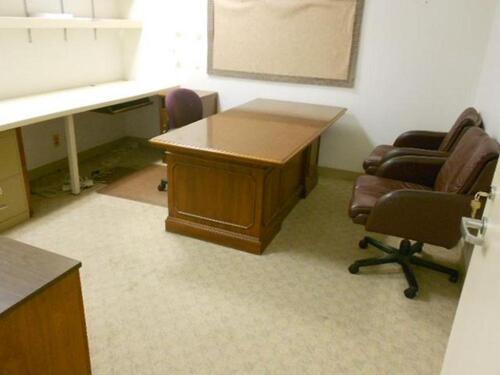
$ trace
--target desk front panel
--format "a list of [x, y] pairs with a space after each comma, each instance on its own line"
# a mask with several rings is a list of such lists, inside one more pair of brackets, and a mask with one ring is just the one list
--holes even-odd
[[312, 163], [309, 159], [315, 153], [311, 151], [317, 141], [283, 165], [272, 167], [208, 157], [203, 158], [181, 153], [168, 153], [167, 157], [169, 186], [169, 215], [166, 221], [166, 230], [191, 236], [260, 255], [281, 228], [282, 221], [299, 200], [314, 186], [306, 182]]
[[247, 166], [187, 156], [168, 154], [167, 159], [169, 182], [169, 192], [175, 192], [169, 195], [169, 211], [177, 217], [237, 232], [258, 235], [256, 231], [256, 207], [260, 204], [258, 187], [262, 184], [265, 170]]
[[91, 369], [80, 281], [78, 269], [73, 271], [48, 286], [37, 294], [27, 299], [6, 313], [0, 316], [0, 375], [34, 374], [43, 375], [90, 375]]

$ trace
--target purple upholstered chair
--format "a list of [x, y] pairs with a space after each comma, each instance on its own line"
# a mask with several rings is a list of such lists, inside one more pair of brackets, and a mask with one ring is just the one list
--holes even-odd
[[[185, 126], [202, 119], [203, 117], [203, 107], [202, 102], [198, 94], [191, 90], [182, 88], [175, 90], [166, 97], [165, 102], [165, 106], [168, 117], [168, 129], [171, 130]], [[161, 191], [166, 191], [167, 180], [161, 180], [158, 190]]]
[[187, 89], [176, 89], [165, 98], [165, 107], [168, 115], [169, 123], [169, 129], [174, 129], [179, 128], [197, 121], [201, 120], [203, 116], [203, 107], [202, 102], [198, 94], [191, 90]]

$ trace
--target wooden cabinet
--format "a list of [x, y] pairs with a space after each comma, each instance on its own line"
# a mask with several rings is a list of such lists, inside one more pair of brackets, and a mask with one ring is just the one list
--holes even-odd
[[80, 262], [5, 238], [0, 239], [0, 375], [22, 375], [26, 374], [49, 375], [89, 375], [91, 370], [82, 297], [79, 274]]
[[0, 181], [15, 174], [20, 173], [22, 169], [21, 160], [19, 152], [17, 138], [15, 130], [8, 130], [10, 131], [0, 132]]
[[218, 113], [219, 104], [218, 93], [212, 91], [194, 90], [200, 97], [202, 101], [203, 105], [203, 117], [205, 118], [214, 115]]
[[29, 218], [30, 214], [27, 183], [26, 182], [26, 174], [20, 132], [15, 130], [0, 132], [0, 231], [4, 230], [17, 224]]

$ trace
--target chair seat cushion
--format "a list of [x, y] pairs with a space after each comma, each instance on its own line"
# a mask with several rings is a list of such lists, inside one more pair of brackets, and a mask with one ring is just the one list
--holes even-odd
[[353, 188], [353, 192], [350, 204], [349, 213], [351, 218], [357, 223], [364, 224], [371, 210], [375, 205], [379, 198], [390, 192], [400, 190], [432, 190], [431, 188], [422, 185], [369, 175], [363, 175], [358, 178], [355, 183]]
[[381, 162], [385, 155], [396, 148], [390, 145], [378, 145], [372, 152], [368, 157], [364, 160], [363, 167], [366, 172], [370, 174], [374, 174]]

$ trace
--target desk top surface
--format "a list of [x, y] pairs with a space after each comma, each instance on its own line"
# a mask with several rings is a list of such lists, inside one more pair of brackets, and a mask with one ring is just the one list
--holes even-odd
[[92, 110], [99, 108], [154, 95], [173, 86], [163, 83], [154, 83], [134, 81], [119, 81], [63, 90], [10, 99], [0, 100], [0, 131], [8, 130], [14, 128], [49, 120], [56, 118]]
[[68, 273], [80, 267], [81, 263], [75, 260], [40, 249], [31, 246], [26, 244], [2, 237], [0, 240], [0, 316], [13, 308], [28, 298], [42, 290], [51, 283]]
[[210, 154], [232, 159], [248, 160], [265, 164], [277, 165], [283, 165], [317, 138], [346, 112], [346, 108], [262, 99], [257, 99], [246, 104], [229, 110], [159, 136], [152, 139], [151, 143], [170, 152], [187, 152], [193, 154]]

